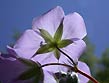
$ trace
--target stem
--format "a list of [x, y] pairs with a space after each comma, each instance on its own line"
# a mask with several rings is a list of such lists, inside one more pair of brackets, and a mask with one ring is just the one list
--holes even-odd
[[71, 66], [66, 64], [58, 63], [50, 63], [42, 65], [41, 66], [40, 68], [47, 66], [54, 65], [59, 65], [67, 67], [73, 70], [74, 72], [74, 67]]
[[89, 79], [93, 82], [95, 83], [99, 83], [97, 80], [89, 75], [78, 69], [77, 68], [77, 72], [83, 75]]
[[71, 57], [68, 56], [70, 55], [68, 55], [60, 49], [57, 47], [57, 49], [67, 57], [70, 59], [74, 66], [75, 68], [76, 66], [76, 65], [74, 61]]

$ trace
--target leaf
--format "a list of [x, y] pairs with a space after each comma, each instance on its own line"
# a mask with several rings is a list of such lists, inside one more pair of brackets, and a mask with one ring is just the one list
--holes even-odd
[[42, 37], [43, 37], [46, 43], [49, 43], [53, 41], [53, 39], [51, 35], [50, 35], [48, 31], [47, 33], [47, 31], [43, 29], [39, 29]]
[[60, 56], [60, 51], [59, 53], [58, 49], [55, 49], [54, 53], [55, 57], [59, 60]]
[[61, 40], [61, 39], [63, 32], [63, 23], [62, 21], [55, 33], [54, 38], [56, 42]]
[[73, 43], [74, 42], [69, 39], [64, 39], [66, 40], [60, 40], [62, 41], [58, 42], [58, 48], [62, 48], [68, 46], [68, 45]]

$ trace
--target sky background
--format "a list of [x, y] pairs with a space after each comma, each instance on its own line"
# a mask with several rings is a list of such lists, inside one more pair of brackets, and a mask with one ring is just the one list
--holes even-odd
[[61, 6], [65, 12], [65, 14], [70, 14], [68, 13], [76, 12], [80, 13], [83, 17], [87, 28], [88, 36], [90, 40], [96, 47], [95, 54], [99, 56], [107, 47], [109, 47], [109, 11], [109, 0], [0, 0], [0, 51], [4, 51], [6, 49], [6, 45], [8, 45], [12, 42], [13, 42], [12, 37], [16, 31], [24, 32], [24, 30], [29, 29], [31, 28], [32, 24], [32, 22], [33, 18], [39, 16], [47, 11], [52, 8], [53, 8], [58, 5], [59, 6]]

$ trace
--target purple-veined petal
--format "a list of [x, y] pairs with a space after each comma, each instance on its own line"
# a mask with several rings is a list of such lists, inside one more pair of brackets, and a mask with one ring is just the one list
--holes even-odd
[[[78, 68], [82, 71], [88, 74], [89, 75], [91, 75], [89, 67], [88, 68], [87, 64], [84, 63], [80, 61], [78, 63]], [[80, 74], [78, 74], [78, 75], [80, 82], [81, 83], [86, 83], [90, 80], [88, 78]]]
[[70, 14], [65, 16], [63, 23], [64, 27], [63, 30], [63, 39], [67, 39], [66, 38], [68, 39], [73, 38], [77, 38], [81, 39], [85, 37], [87, 33], [86, 34], [86, 29], [85, 24], [83, 19], [79, 14], [75, 12], [76, 13], [72, 13]]
[[[63, 53], [64, 51], [68, 56], [69, 54], [69, 57], [71, 57], [76, 64], [78, 63], [78, 60], [81, 55], [82, 54], [86, 47], [86, 45], [84, 41], [82, 40], [77, 40], [79, 39], [75, 40], [77, 39], [73, 39], [74, 41], [75, 42], [62, 49]], [[61, 63], [63, 63], [73, 66], [73, 64], [70, 60], [69, 58], [68, 60], [68, 57], [67, 57], [61, 53], [61, 55], [59, 61]], [[60, 70], [63, 72], [67, 72], [68, 70], [68, 68], [66, 67], [60, 66], [59, 69]]]
[[48, 52], [50, 53], [39, 54], [32, 58], [33, 61], [38, 61], [41, 65], [49, 63], [51, 63], [55, 62], [55, 63], [59, 61], [55, 58], [55, 57], [53, 53], [54, 52]]
[[[72, 64], [68, 62], [71, 60], [68, 61], [68, 59], [65, 55], [61, 54], [59, 61], [59, 63], [68, 64], [66, 65], [71, 65], [72, 67]], [[69, 69], [68, 68], [68, 67], [63, 66], [59, 66], [59, 71], [65, 73], [67, 73]]]
[[41, 16], [37, 18], [34, 18], [33, 21], [33, 30], [39, 31], [37, 30], [39, 29], [45, 29], [47, 31], [53, 36], [58, 27], [64, 16], [64, 12], [62, 8], [59, 6], [57, 6], [57, 7], [53, 9]]
[[[25, 71], [26, 68], [27, 70], [27, 67], [23, 64], [18, 61], [19, 60], [10, 61], [10, 60], [6, 58], [6, 60], [3, 56], [2, 59], [0, 56], [0, 82], [3, 83], [14, 83], [14, 79], [15, 80], [21, 73]], [[28, 81], [19, 81], [15, 82], [16, 83], [29, 83], [29, 79]]]
[[44, 41], [38, 33], [30, 29], [31, 30], [26, 30], [23, 35], [22, 35], [14, 46], [13, 48], [8, 48], [8, 50], [14, 50], [18, 56], [21, 56], [19, 57], [30, 59], [30, 56], [31, 58], [38, 49], [39, 49], [40, 45], [40, 43]]
[[[73, 59], [76, 64], [78, 60], [81, 55], [84, 51], [86, 47], [86, 45], [84, 41], [82, 40], [76, 40], [72, 39], [74, 40], [73, 43], [62, 49], [66, 54], [67, 54]], [[65, 55], [61, 56], [64, 57], [64, 56]], [[68, 61], [68, 58], [67, 59]], [[63, 59], [62, 58], [62, 60], [63, 60]]]
[[51, 72], [44, 71], [44, 83], [57, 83]]
[[[53, 53], [54, 52], [50, 52], [48, 53], [40, 54], [35, 56], [35, 57], [32, 58], [33, 61], [37, 61], [42, 65], [50, 63], [58, 63], [58, 61], [55, 57]], [[51, 65], [49, 66], [43, 67], [43, 69], [54, 73], [58, 71], [58, 66], [54, 65], [56, 66]]]

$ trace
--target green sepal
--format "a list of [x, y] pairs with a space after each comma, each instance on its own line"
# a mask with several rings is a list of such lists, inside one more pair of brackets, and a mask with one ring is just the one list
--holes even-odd
[[51, 35], [50, 36], [49, 32], [43, 29], [39, 29], [40, 32], [42, 37], [43, 37], [46, 43], [49, 43], [53, 41], [53, 39]]
[[54, 50], [54, 47], [48, 44], [44, 44], [46, 45], [42, 45], [37, 51], [36, 54], [41, 54], [50, 52]]
[[54, 39], [56, 42], [61, 40], [61, 39], [63, 32], [63, 22], [61, 22], [61, 23], [57, 29], [54, 36]]
[[66, 40], [62, 40], [58, 42], [58, 48], [62, 48], [68, 46], [68, 45], [73, 43], [74, 42], [69, 39], [64, 39]]
[[[43, 71], [40, 67], [41, 65], [38, 63], [34, 63], [36, 64], [32, 67], [21, 73], [15, 80], [15, 81], [20, 80], [24, 80], [35, 79], [32, 81], [37, 80], [36, 83], [39, 83], [40, 80], [44, 81], [43, 80], [44, 76]], [[37, 77], [37, 78], [36, 79], [36, 77]]]
[[60, 53], [58, 49], [55, 49], [54, 52], [55, 57], [59, 60], [60, 57]]

